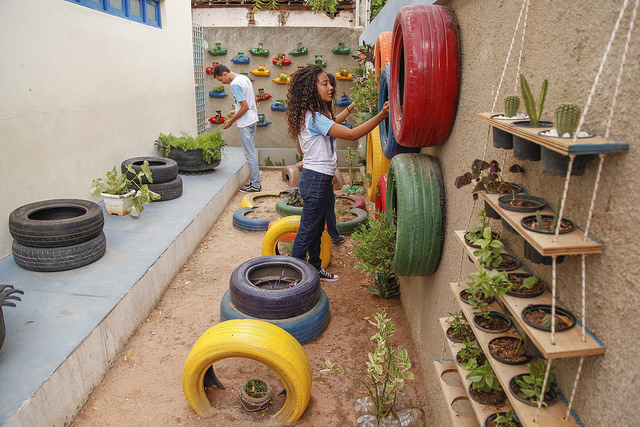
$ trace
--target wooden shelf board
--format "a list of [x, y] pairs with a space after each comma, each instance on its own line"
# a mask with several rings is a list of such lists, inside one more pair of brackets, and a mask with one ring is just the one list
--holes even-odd
[[478, 427], [480, 424], [473, 418], [459, 415], [453, 408], [454, 401], [465, 400], [471, 401], [463, 387], [458, 385], [454, 386], [448, 384], [444, 381], [443, 376], [445, 373], [457, 371], [455, 362], [449, 361], [434, 360], [433, 362], [437, 372], [441, 388], [442, 389], [449, 412], [452, 423], [455, 427]]
[[599, 135], [587, 138], [579, 138], [575, 144], [572, 138], [559, 138], [540, 136], [538, 132], [551, 129], [552, 127], [529, 128], [510, 125], [516, 120], [503, 120], [490, 118], [497, 113], [478, 113], [478, 118], [492, 126], [533, 142], [559, 153], [566, 155], [572, 154], [577, 155], [583, 155], [622, 152], [628, 151], [629, 147], [627, 143], [605, 138]]
[[560, 234], [557, 242], [553, 242], [554, 234], [549, 234], [539, 233], [528, 230], [521, 225], [522, 218], [533, 214], [506, 210], [500, 207], [498, 200], [503, 194], [488, 194], [481, 191], [480, 196], [503, 218], [525, 239], [543, 256], [551, 256], [593, 254], [601, 253], [603, 249], [603, 245], [588, 236], [585, 241], [583, 232], [577, 228], [570, 233]]

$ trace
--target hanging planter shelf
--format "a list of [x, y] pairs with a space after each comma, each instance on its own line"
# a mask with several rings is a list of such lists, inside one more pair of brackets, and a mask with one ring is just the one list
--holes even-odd
[[573, 138], [564, 138], [543, 136], [538, 133], [552, 129], [554, 127], [534, 128], [513, 126], [512, 123], [519, 120], [493, 119], [494, 113], [479, 113], [478, 118], [483, 121], [494, 127], [540, 145], [554, 151], [564, 155], [582, 155], [623, 152], [628, 151], [629, 147], [626, 143], [612, 139], [608, 139], [598, 135], [586, 138], [579, 138], [574, 145]]

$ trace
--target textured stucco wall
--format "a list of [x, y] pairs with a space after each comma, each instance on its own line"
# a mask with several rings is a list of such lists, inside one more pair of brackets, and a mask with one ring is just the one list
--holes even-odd
[[[639, 214], [636, 171], [640, 164], [640, 157], [634, 143], [640, 135], [640, 124], [636, 118], [640, 107], [637, 80], [640, 76], [640, 45], [637, 31], [631, 43], [612, 127], [612, 136], [630, 144], [630, 152], [606, 156], [590, 234], [605, 245], [603, 254], [587, 256], [586, 324], [607, 347], [605, 355], [586, 357], [573, 408], [585, 425], [637, 425], [634, 408], [640, 407], [638, 379], [640, 371], [634, 357], [630, 357], [628, 345], [640, 339], [638, 328], [621, 323], [626, 319], [637, 319], [639, 312], [638, 271], [639, 247], [634, 241]], [[455, 189], [454, 178], [467, 170], [474, 158], [482, 158], [486, 146], [486, 157], [510, 166], [514, 161], [512, 152], [493, 148], [487, 125], [477, 119], [477, 113], [491, 110], [522, 3], [504, 0], [486, 1], [453, 0], [446, 3], [455, 12], [460, 28], [462, 55], [462, 80], [456, 121], [449, 139], [441, 146], [422, 150], [439, 158], [445, 182], [447, 219], [443, 258], [438, 270], [430, 277], [401, 278], [402, 301], [411, 325], [418, 358], [426, 379], [427, 410], [436, 426], [451, 425], [432, 362], [434, 358], [451, 357], [437, 319], [459, 308], [448, 286], [450, 282], [465, 279], [474, 269], [452, 232], [475, 222], [475, 214], [483, 205], [472, 201], [469, 188]], [[521, 71], [526, 75], [537, 98], [543, 78], [549, 78], [549, 87], [544, 116], [551, 119], [556, 104], [570, 100], [584, 106], [623, 1], [604, 2], [592, 0], [568, 2], [535, 0], [529, 9]], [[629, 20], [630, 10], [611, 52], [585, 125], [588, 130], [604, 133]], [[571, 178], [566, 215], [584, 229], [597, 168], [594, 160], [583, 176]], [[529, 191], [553, 203], [562, 194], [564, 178], [542, 175], [539, 162], [524, 162], [525, 175], [512, 177]], [[576, 313], [580, 312], [580, 257], [569, 257], [558, 267], [559, 301]], [[579, 362], [578, 358], [555, 361], [561, 390], [568, 399]], [[506, 74], [505, 86], [500, 93], [500, 104], [504, 95], [514, 91], [520, 44], [518, 36]], [[507, 246], [523, 259], [522, 238], [502, 231]], [[530, 263], [526, 265], [547, 282], [551, 284], [551, 268]], [[501, 232], [501, 224], [492, 219], [493, 227]]]

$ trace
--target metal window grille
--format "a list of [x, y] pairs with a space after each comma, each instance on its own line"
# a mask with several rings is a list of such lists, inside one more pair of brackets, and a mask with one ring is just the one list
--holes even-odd
[[192, 37], [193, 51], [194, 73], [195, 90], [196, 110], [197, 133], [201, 134], [205, 132], [206, 126], [205, 87], [204, 57], [203, 36], [203, 26], [197, 23], [192, 23]]

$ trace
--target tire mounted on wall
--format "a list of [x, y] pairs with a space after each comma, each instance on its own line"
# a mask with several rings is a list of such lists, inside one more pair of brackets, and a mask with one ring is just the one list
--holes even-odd
[[387, 217], [389, 221], [395, 221], [397, 228], [396, 248], [391, 268], [398, 276], [423, 276], [432, 274], [437, 268], [440, 261], [444, 239], [445, 214], [444, 189], [440, 167], [436, 159], [426, 154], [399, 154], [392, 159], [387, 178], [387, 191], [386, 212], [395, 212]]
[[387, 31], [379, 34], [374, 47], [374, 67], [375, 75], [378, 76], [380, 72], [391, 59], [392, 49], [392, 31]]
[[76, 199], [53, 199], [28, 204], [15, 209], [9, 216], [9, 231], [15, 242], [21, 245], [38, 248], [49, 248], [75, 245], [86, 242], [99, 236], [103, 229], [104, 223], [104, 215], [102, 209], [98, 204], [91, 201]]
[[375, 186], [379, 178], [382, 174], [387, 173], [389, 166], [389, 159], [386, 158], [383, 153], [380, 141], [380, 132], [378, 127], [377, 127], [369, 133], [367, 137], [366, 175], [365, 179], [367, 187], [367, 194], [370, 201], [375, 202]]
[[435, 5], [411, 5], [400, 8], [394, 22], [391, 64], [390, 115], [393, 119], [393, 132], [398, 143], [408, 147], [436, 146], [443, 143], [450, 134], [456, 114], [460, 81], [460, 51], [457, 25], [453, 14], [447, 7]]

